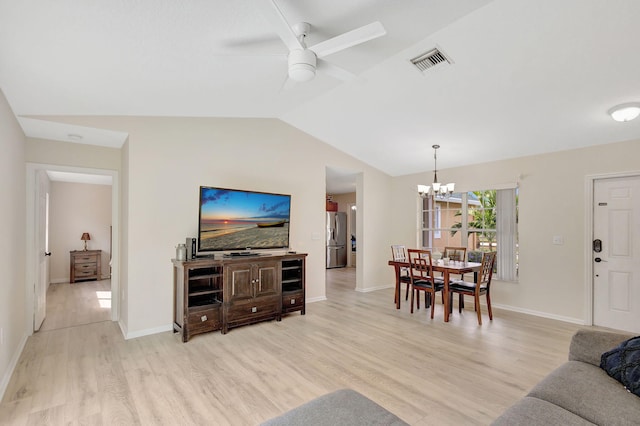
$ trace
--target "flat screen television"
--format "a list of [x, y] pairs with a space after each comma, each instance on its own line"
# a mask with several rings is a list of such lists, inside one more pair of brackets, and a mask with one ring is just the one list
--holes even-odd
[[284, 249], [289, 247], [290, 195], [200, 186], [199, 224], [198, 231], [198, 252], [248, 252], [252, 250], [275, 249]]

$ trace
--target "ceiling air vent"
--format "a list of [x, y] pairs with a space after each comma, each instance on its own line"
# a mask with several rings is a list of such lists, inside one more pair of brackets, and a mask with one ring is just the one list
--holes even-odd
[[451, 62], [448, 58], [443, 52], [436, 48], [431, 50], [412, 59], [411, 58], [411, 63], [417, 67], [422, 73], [438, 65], [443, 63], [450, 64]]

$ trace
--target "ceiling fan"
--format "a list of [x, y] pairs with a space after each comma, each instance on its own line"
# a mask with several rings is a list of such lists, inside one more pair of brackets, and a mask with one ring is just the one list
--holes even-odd
[[257, 3], [260, 7], [264, 16], [273, 27], [275, 31], [289, 50], [288, 57], [288, 79], [297, 82], [307, 82], [314, 78], [317, 70], [324, 72], [338, 79], [345, 81], [355, 78], [354, 74], [323, 59], [324, 57], [351, 47], [385, 35], [386, 31], [380, 22], [374, 22], [342, 34], [309, 47], [305, 43], [305, 39], [311, 28], [310, 23], [303, 22], [290, 26], [284, 15], [274, 0], [258, 0]]

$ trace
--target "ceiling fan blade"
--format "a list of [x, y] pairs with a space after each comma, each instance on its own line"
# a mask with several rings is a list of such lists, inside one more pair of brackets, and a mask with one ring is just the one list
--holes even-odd
[[317, 61], [316, 68], [320, 71], [325, 73], [333, 77], [343, 81], [349, 81], [355, 79], [356, 75], [344, 69], [326, 61], [327, 60], [318, 59]]
[[228, 38], [220, 40], [217, 44], [223, 48], [244, 49], [249, 49], [253, 48], [258, 49], [269, 49], [275, 51], [287, 53], [282, 45], [281, 39], [276, 34], [272, 33], [267, 35], [261, 35], [240, 37]]
[[315, 52], [318, 58], [321, 58], [348, 48], [385, 35], [386, 31], [380, 22], [377, 21], [372, 23], [340, 35], [312, 46], [310, 49]]
[[304, 49], [304, 47], [298, 38], [274, 0], [257, 0], [256, 3], [261, 10], [263, 15], [272, 26], [275, 31], [285, 44], [289, 50]]

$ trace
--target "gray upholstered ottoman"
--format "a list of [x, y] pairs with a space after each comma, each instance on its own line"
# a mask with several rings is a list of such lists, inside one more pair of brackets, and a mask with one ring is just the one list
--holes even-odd
[[408, 425], [404, 421], [366, 397], [355, 391], [347, 389], [342, 389], [317, 398], [280, 416], [263, 423], [263, 426], [282, 426], [305, 425], [322, 426], [355, 425], [369, 426], [374, 425]]

